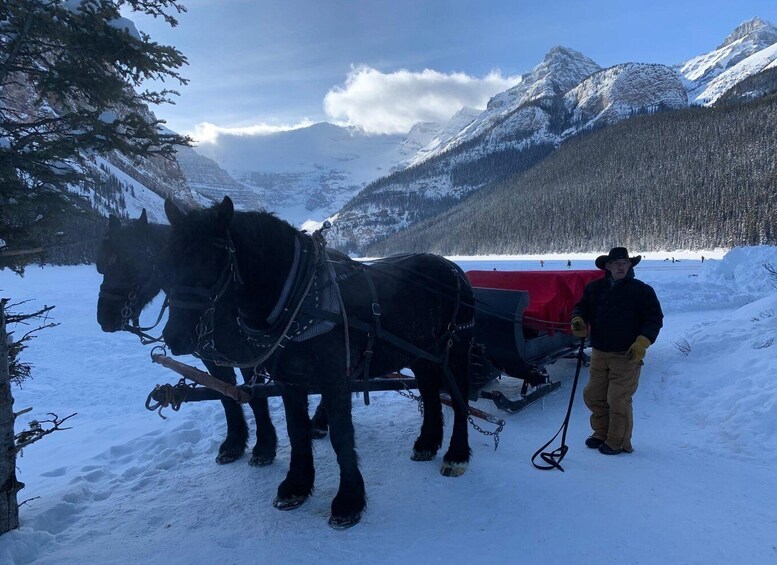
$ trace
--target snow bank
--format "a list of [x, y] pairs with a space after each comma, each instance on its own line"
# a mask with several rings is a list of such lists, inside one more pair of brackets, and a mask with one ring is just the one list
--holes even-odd
[[772, 279], [764, 265], [770, 265], [777, 270], [777, 246], [762, 245], [751, 247], [736, 247], [731, 250], [719, 261], [712, 260], [705, 263], [699, 276], [702, 281], [726, 285], [738, 293], [751, 295], [755, 299], [775, 290], [776, 281]]

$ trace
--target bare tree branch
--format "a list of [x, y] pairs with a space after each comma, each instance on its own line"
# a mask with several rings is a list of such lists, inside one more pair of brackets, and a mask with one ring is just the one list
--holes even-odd
[[[21, 452], [23, 448], [28, 446], [38, 441], [47, 435], [59, 431], [72, 429], [69, 427], [62, 427], [62, 424], [69, 419], [77, 415], [77, 412], [60, 419], [55, 413], [49, 413], [51, 419], [39, 421], [35, 419], [28, 423], [29, 428], [14, 435], [16, 453]], [[49, 427], [44, 427], [44, 424], [53, 424]]]

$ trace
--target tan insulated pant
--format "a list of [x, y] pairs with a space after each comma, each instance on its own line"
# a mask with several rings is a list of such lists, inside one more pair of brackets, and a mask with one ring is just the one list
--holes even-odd
[[625, 352], [603, 352], [593, 348], [589, 370], [589, 381], [583, 392], [584, 401], [591, 412], [590, 422], [595, 437], [606, 441], [607, 445], [614, 449], [620, 448], [627, 452], [632, 450], [631, 442], [633, 425], [632, 398], [637, 389], [642, 362], [635, 363], [627, 359]]

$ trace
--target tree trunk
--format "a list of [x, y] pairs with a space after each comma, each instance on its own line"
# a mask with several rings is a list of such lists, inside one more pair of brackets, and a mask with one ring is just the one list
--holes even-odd
[[6, 300], [0, 300], [0, 534], [19, 528], [19, 517], [17, 493], [21, 486], [16, 480], [16, 457], [14, 423], [13, 400], [11, 389], [5, 315]]

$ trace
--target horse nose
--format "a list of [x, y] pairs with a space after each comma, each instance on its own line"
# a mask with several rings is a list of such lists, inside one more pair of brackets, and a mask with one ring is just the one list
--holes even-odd
[[110, 317], [105, 315], [98, 311], [97, 317], [97, 321], [100, 326], [102, 331], [107, 333], [111, 333], [119, 331], [120, 326], [115, 320]]

